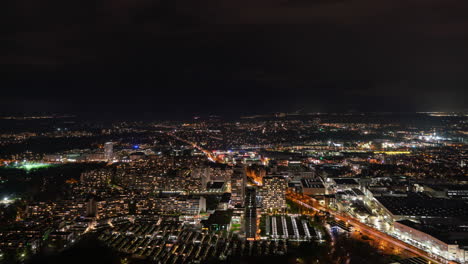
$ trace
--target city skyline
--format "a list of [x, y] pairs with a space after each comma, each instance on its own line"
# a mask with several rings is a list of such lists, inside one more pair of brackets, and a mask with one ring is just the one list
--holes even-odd
[[0, 40], [0, 264], [249, 264], [253, 263], [328, 264], [468, 264], [468, 0], [39, 0], [6, 0], [0, 20], [3, 27]]
[[[9, 117], [0, 121], [9, 125], [0, 131], [0, 223], [0, 263], [105, 263], [111, 261], [118, 263], [258, 263], [259, 258], [274, 263], [306, 262], [324, 264], [342, 263], [357, 264], [431, 264], [468, 264], [468, 239], [467, 118], [466, 114], [435, 112], [406, 115], [363, 113], [339, 113], [306, 115], [281, 113], [250, 116], [232, 120], [215, 117], [184, 120], [120, 121], [85, 121], [73, 116], [47, 116]], [[108, 255], [95, 254], [95, 248], [99, 248]]]

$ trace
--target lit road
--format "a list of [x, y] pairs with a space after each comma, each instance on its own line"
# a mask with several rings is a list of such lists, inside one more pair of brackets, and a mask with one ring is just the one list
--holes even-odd
[[197, 144], [194, 142], [189, 141], [185, 139], [181, 138], [170, 132], [169, 132], [166, 134], [178, 140], [188, 144], [197, 149], [201, 151], [207, 156], [210, 161], [215, 162], [216, 162], [216, 158], [213, 154], [213, 153], [201, 147]]
[[372, 227], [368, 226], [349, 216], [338, 213], [331, 210], [320, 205], [314, 200], [311, 198], [294, 193], [288, 193], [287, 198], [296, 203], [302, 206], [318, 211], [324, 211], [329, 213], [337, 219], [348, 223], [354, 226], [356, 230], [365, 233], [370, 237], [377, 241], [384, 241], [396, 248], [410, 252], [417, 256], [424, 257], [432, 263], [447, 264], [454, 264], [457, 262], [450, 261], [440, 258], [436, 258], [428, 254], [428, 252], [422, 250], [395, 238], [376, 229]]

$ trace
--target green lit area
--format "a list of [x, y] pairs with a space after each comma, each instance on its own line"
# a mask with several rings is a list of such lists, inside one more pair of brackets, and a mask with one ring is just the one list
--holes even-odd
[[16, 168], [21, 169], [28, 171], [37, 169], [41, 169], [53, 166], [53, 165], [45, 163], [27, 162], [22, 162], [24, 163], [20, 163], [11, 165], [12, 168]]

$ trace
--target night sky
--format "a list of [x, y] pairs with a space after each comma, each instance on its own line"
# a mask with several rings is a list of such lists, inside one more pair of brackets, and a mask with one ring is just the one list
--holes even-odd
[[159, 117], [190, 116], [194, 114], [214, 114], [231, 115], [283, 111], [434, 111], [467, 109], [468, 65], [468, 0], [438, 0], [184, 0], [16, 0], [7, 2], [0, 17], [3, 28], [0, 40], [1, 86], [0, 113], [18, 113], [63, 112], [85, 114], [153, 115]]

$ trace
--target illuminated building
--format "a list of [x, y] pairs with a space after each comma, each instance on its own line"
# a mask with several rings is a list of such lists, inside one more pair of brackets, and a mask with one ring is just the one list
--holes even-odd
[[112, 170], [106, 169], [103, 169], [99, 170], [94, 170], [86, 172], [83, 172], [80, 177], [80, 182], [85, 185], [98, 187], [99, 186], [106, 186], [110, 184], [113, 174]]
[[[333, 182], [335, 187], [336, 187], [336, 190], [341, 191], [354, 188], [359, 188], [359, 183], [356, 179], [350, 178], [333, 178], [331, 181]], [[327, 180], [328, 182], [328, 179]]]
[[100, 201], [96, 201], [92, 198], [88, 203], [88, 215], [96, 217], [96, 219], [102, 219], [115, 217], [127, 215], [129, 214], [129, 201], [123, 197], [120, 198], [108, 199]]
[[104, 146], [104, 156], [107, 161], [109, 161], [113, 159], [113, 143], [111, 142], [106, 142]]
[[[466, 236], [466, 230], [454, 230], [450, 231], [446, 230], [441, 231], [409, 220], [403, 220], [394, 222], [395, 230], [399, 236], [412, 242], [410, 243], [419, 246], [417, 247], [423, 248], [437, 255], [443, 256], [444, 258], [457, 261], [461, 263], [466, 263], [468, 254], [468, 250], [466, 248], [466, 242], [464, 242], [463, 237]], [[465, 227], [460, 229], [466, 229]]]
[[201, 213], [206, 211], [206, 199], [203, 197], [179, 196], [173, 196], [169, 197], [154, 197], [148, 198], [146, 197], [138, 200], [135, 206], [137, 215], [171, 215], [175, 214], [188, 215], [197, 215]]
[[244, 202], [246, 179], [246, 175], [245, 171], [243, 167], [238, 167], [240, 168], [236, 168], [231, 178], [231, 197], [232, 205], [234, 206], [238, 206], [242, 207]]
[[257, 227], [257, 215], [256, 196], [256, 192], [254, 188], [248, 188], [246, 191], [246, 197], [245, 218], [245, 235], [247, 240], [254, 240], [256, 239]]
[[303, 192], [303, 194], [310, 195], [323, 195], [327, 194], [326, 188], [325, 187], [322, 182], [318, 181], [315, 181], [311, 179], [301, 179], [301, 183]]
[[200, 179], [201, 183], [201, 191], [206, 191], [207, 185], [210, 179], [210, 177], [209, 172], [207, 168], [194, 168], [191, 175], [193, 179]]
[[26, 209], [26, 216], [37, 221], [47, 219], [52, 219], [52, 218], [64, 220], [70, 220], [80, 216], [85, 216], [87, 213], [87, 203], [82, 200], [62, 200], [54, 202], [40, 202], [29, 204]]
[[262, 206], [264, 211], [271, 212], [284, 212], [286, 208], [286, 197], [285, 197], [287, 186], [287, 180], [282, 176], [268, 176], [263, 178], [262, 197]]

